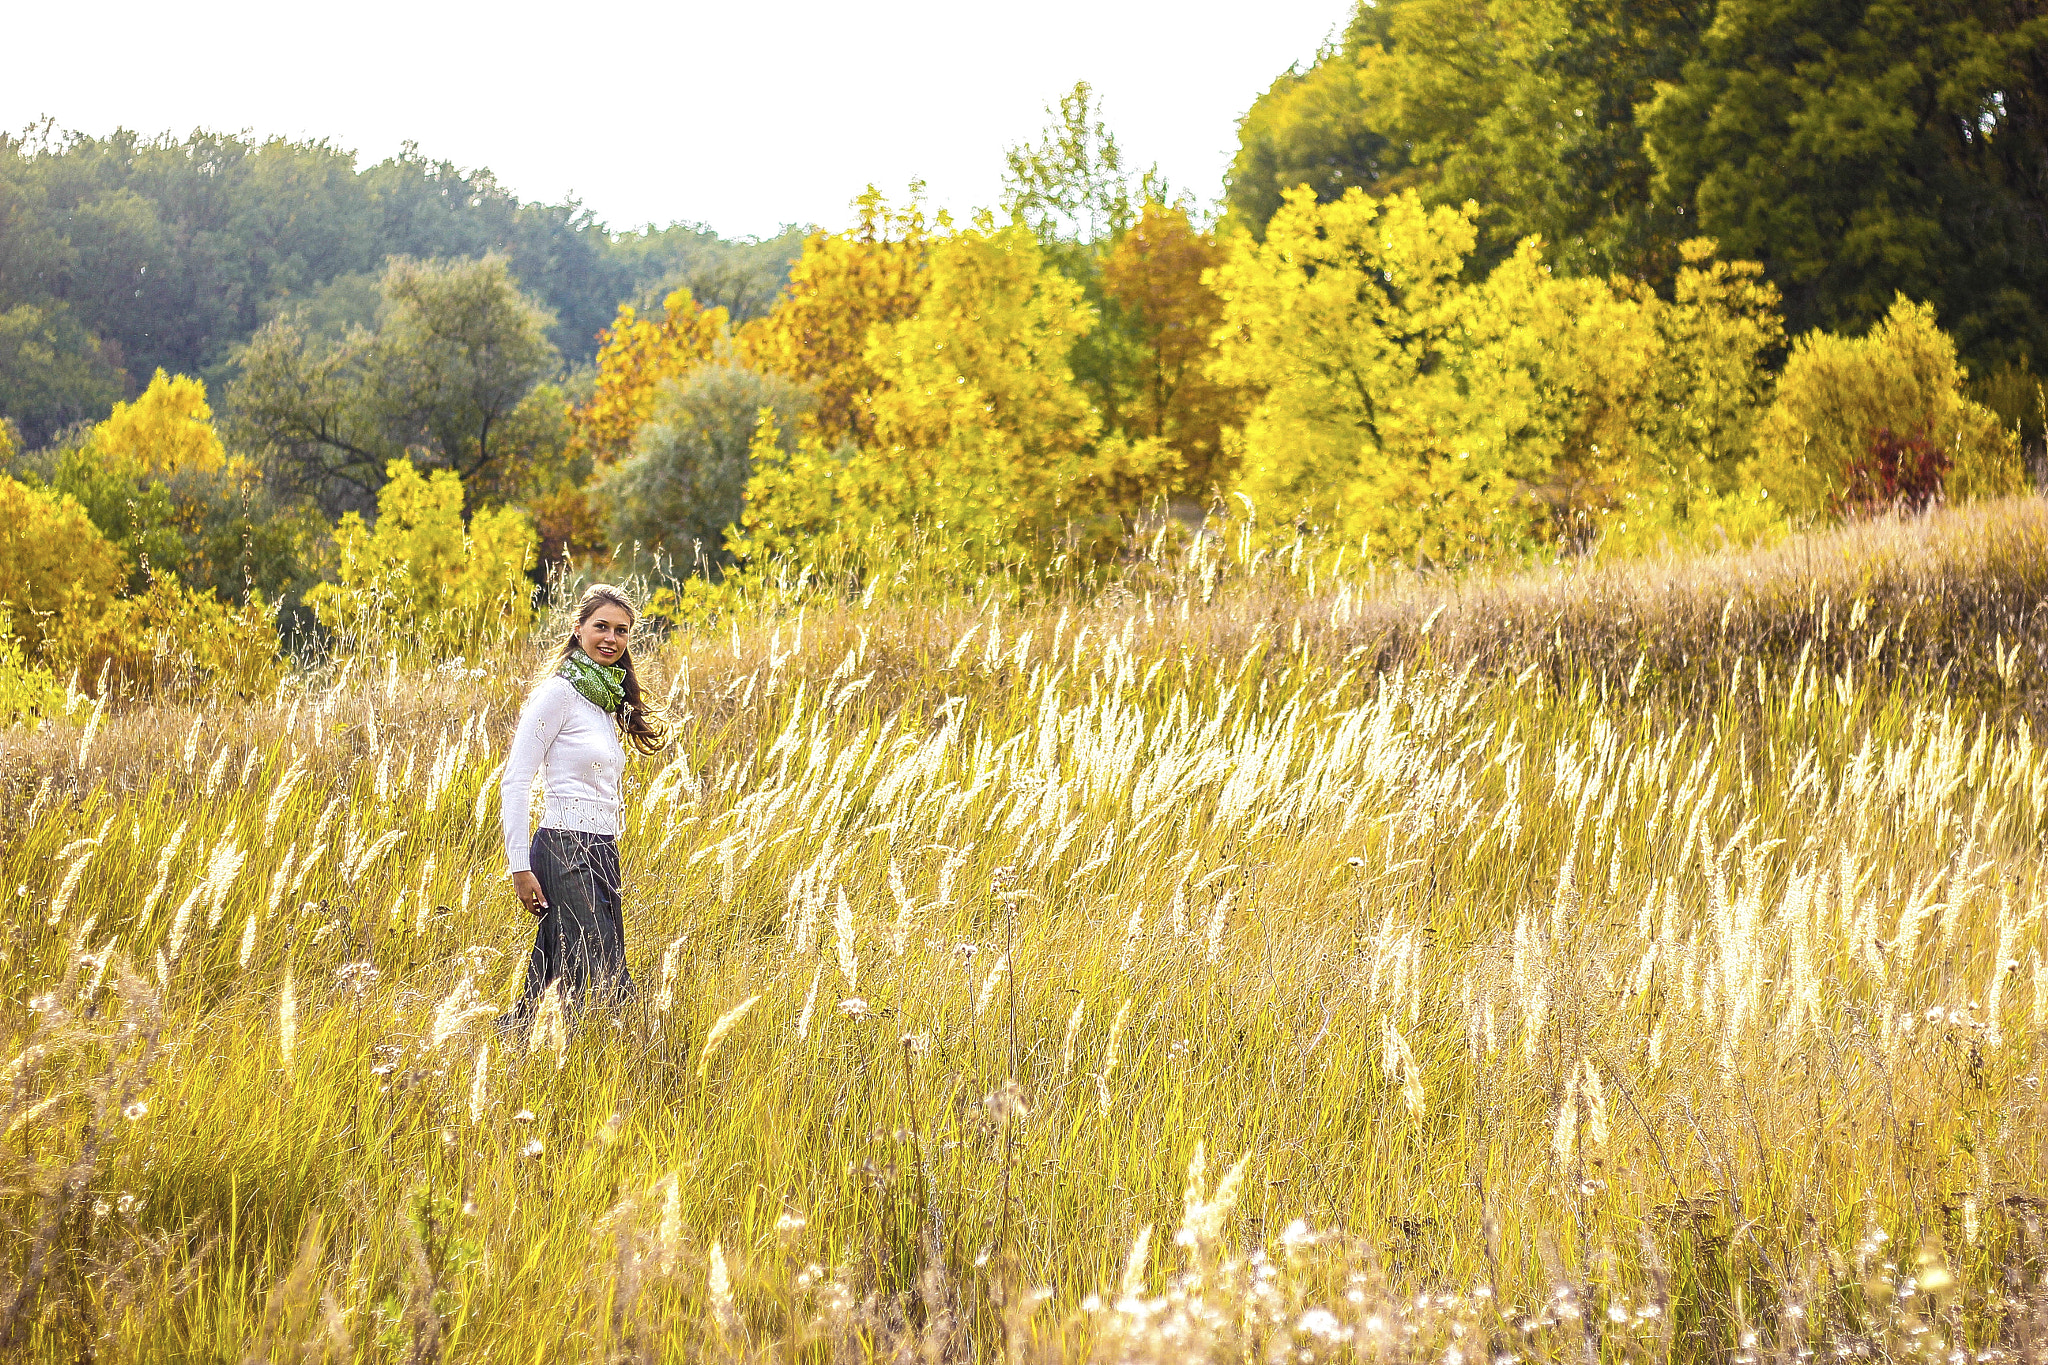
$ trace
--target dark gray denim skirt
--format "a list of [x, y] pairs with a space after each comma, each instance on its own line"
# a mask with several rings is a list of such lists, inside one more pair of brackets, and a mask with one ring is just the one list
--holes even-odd
[[622, 883], [617, 843], [614, 836], [544, 827], [535, 832], [531, 847], [531, 867], [546, 898], [547, 910], [541, 915], [516, 1016], [529, 1018], [549, 984], [559, 980], [565, 1005], [616, 1004], [631, 996], [633, 986], [625, 965], [622, 911]]

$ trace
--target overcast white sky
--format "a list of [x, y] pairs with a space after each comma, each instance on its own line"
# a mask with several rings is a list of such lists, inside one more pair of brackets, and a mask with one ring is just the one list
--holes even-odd
[[997, 6], [918, 0], [734, 5], [617, 0], [607, 5], [462, 5], [440, 0], [371, 0], [346, 6], [195, 0], [174, 7], [110, 0], [95, 5], [9, 4], [4, 27], [14, 58], [0, 87], [0, 125], [16, 131], [43, 115], [91, 134], [123, 127], [182, 135], [197, 127], [327, 139], [374, 163], [413, 139], [426, 155], [490, 169], [521, 198], [555, 200], [574, 193], [613, 227], [702, 220], [727, 235], [768, 234], [786, 222], [843, 225], [849, 200], [871, 181], [896, 199], [913, 176], [926, 180], [933, 205], [961, 210], [997, 200], [1004, 146], [1035, 137], [1047, 106], [1079, 78], [1094, 84], [1126, 155], [1212, 202], [1233, 148], [1237, 116], [1290, 63], [1307, 61], [1349, 14], [1349, 0], [1269, 0], [1256, 4], [1056, 0]]

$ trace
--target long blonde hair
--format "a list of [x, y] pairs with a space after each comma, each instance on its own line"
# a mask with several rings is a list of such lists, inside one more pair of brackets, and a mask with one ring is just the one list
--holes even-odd
[[[624, 675], [624, 700], [615, 718], [625, 739], [643, 754], [655, 754], [667, 748], [671, 740], [667, 719], [661, 705], [645, 700], [629, 648], [621, 654], [620, 662]], [[571, 652], [578, 648], [575, 630], [585, 624], [599, 607], [609, 605], [625, 610], [631, 620], [637, 621], [639, 613], [624, 591], [610, 584], [598, 583], [587, 588], [578, 600], [574, 624], [557, 649], [553, 650], [535, 680], [536, 684], [556, 674]]]

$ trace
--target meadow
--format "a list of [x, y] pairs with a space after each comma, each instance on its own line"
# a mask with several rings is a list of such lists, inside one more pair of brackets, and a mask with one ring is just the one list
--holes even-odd
[[1792, 538], [1772, 548], [1478, 577], [1347, 569], [1333, 546], [1206, 539], [1136, 557], [1089, 591], [1001, 584], [939, 601], [766, 590], [754, 609], [637, 647], [679, 740], [628, 780], [626, 928], [638, 998], [619, 1013], [544, 1011], [525, 1037], [497, 1033], [532, 935], [502, 873], [494, 775], [542, 636], [443, 663], [373, 649], [293, 670], [273, 695], [75, 703], [39, 730], [7, 733], [0, 779], [0, 890], [11, 906], [0, 961], [0, 1355], [17, 1360], [1055, 1360], [2038, 1360], [2048, 1349], [2048, 1249], [2042, 1241], [2048, 795], [2048, 503], [2027, 497]]

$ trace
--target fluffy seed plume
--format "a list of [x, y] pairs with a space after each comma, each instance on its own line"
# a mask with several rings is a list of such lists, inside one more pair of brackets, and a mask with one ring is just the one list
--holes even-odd
[[710, 1251], [707, 1279], [708, 1296], [714, 1320], [721, 1333], [731, 1333], [737, 1324], [737, 1314], [728, 1270], [720, 1242], [714, 1238]]
[[301, 756], [294, 759], [273, 790], [266, 807], [263, 837], [265, 844], [269, 844], [285, 805], [289, 800], [295, 787], [305, 774], [306, 768], [305, 758]]
[[295, 1075], [295, 1048], [297, 1028], [297, 1007], [295, 979], [291, 969], [287, 968], [282, 988], [279, 1008], [280, 1030], [280, 1052], [283, 1068], [288, 1078]]
[[472, 1126], [481, 1122], [487, 1105], [487, 1079], [490, 1048], [486, 1040], [476, 1050], [468, 1104], [469, 1120]]
[[1076, 1039], [1085, 1012], [1085, 1000], [1078, 1000], [1070, 1014], [1063, 1037], [1061, 1075], [1065, 1076], [1071, 1073]]
[[1129, 973], [1145, 930], [1144, 907], [1140, 904], [1133, 911], [1127, 923], [1124, 939], [1117, 963], [1117, 971], [1121, 974]]
[[1228, 915], [1234, 896], [1234, 891], [1226, 891], [1218, 900], [1207, 925], [1205, 952], [1205, 962], [1209, 965], [1216, 965], [1221, 959], [1222, 943]]
[[549, 983], [536, 1010], [528, 1038], [529, 1053], [537, 1052], [545, 1045], [553, 1050], [557, 1071], [564, 1065], [566, 1054], [566, 1019], [560, 983], [558, 979]]
[[852, 912], [843, 888], [836, 889], [835, 911], [833, 920], [836, 953], [840, 970], [850, 992], [857, 988], [858, 963], [855, 951], [855, 932]]
[[797, 1038], [800, 1042], [807, 1038], [822, 976], [822, 964], [814, 970], [814, 974], [806, 994], [796, 1027]]
[[95, 850], [89, 849], [79, 856], [68, 871], [52, 904], [47, 923], [50, 927], [60, 924], [86, 868], [92, 860]]
[[684, 937], [678, 937], [666, 946], [662, 961], [661, 983], [653, 1002], [653, 1013], [658, 1016], [665, 1014], [672, 1005], [674, 998], [674, 986], [678, 968], [680, 950], [684, 941]]
[[901, 958], [906, 949], [914, 915], [914, 904], [905, 887], [900, 869], [893, 857], [889, 864], [888, 885], [897, 910], [890, 934], [890, 951], [893, 958]]
[[747, 998], [718, 1018], [711, 1026], [701, 1053], [698, 1071], [700, 1078], [706, 1074], [709, 1060], [726, 1035], [741, 1021], [761, 997], [758, 993]]
[[1120, 1303], [1134, 1303], [1142, 1299], [1145, 1291], [1147, 1262], [1154, 1225], [1146, 1224], [1137, 1234], [1127, 1255], [1121, 1278], [1119, 1292]]
[[1103, 1056], [1101, 1068], [1096, 1077], [1096, 1083], [1100, 1111], [1106, 1118], [1110, 1103], [1109, 1083], [1120, 1062], [1119, 1054], [1121, 1037], [1132, 1003], [1131, 999], [1126, 999], [1114, 1017]]
[[1009, 958], [1006, 953], [991, 968], [978, 992], [973, 1012], [975, 1018], [980, 1018], [993, 1000], [998, 982], [1009, 969]]

